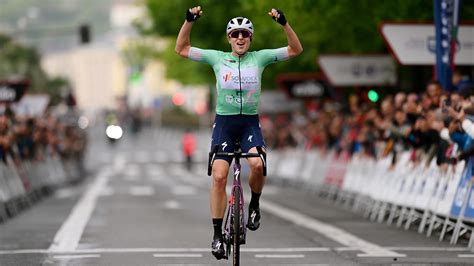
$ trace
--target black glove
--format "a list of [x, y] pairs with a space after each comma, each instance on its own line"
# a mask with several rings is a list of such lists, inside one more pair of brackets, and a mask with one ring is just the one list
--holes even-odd
[[191, 22], [193, 22], [197, 20], [200, 16], [199, 14], [195, 14], [191, 13], [190, 9], [188, 9], [186, 13], [186, 21]]
[[284, 26], [285, 25], [287, 24], [287, 21], [282, 10], [278, 10], [278, 9], [276, 10], [279, 15], [279, 17], [273, 16], [272, 17], [275, 21]]

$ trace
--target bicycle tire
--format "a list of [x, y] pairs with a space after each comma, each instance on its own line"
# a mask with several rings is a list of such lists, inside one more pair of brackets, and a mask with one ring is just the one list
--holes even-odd
[[233, 212], [232, 218], [233, 226], [233, 237], [232, 235], [233, 241], [232, 245], [233, 247], [233, 265], [236, 266], [240, 265], [240, 252], [241, 220], [240, 214], [241, 206], [241, 200], [240, 202], [241, 195], [239, 187], [235, 186], [233, 192], [233, 208], [232, 212]]

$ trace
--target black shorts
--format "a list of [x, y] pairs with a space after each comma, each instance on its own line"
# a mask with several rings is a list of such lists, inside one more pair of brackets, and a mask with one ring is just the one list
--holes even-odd
[[[258, 146], [265, 147], [265, 143], [261, 131], [258, 115], [216, 115], [213, 127], [211, 145], [211, 149], [216, 145], [220, 146], [217, 152], [233, 152], [235, 140], [240, 141], [242, 152], [247, 152], [252, 148]], [[216, 156], [216, 159], [222, 159], [227, 161], [230, 165], [233, 159], [231, 156]]]

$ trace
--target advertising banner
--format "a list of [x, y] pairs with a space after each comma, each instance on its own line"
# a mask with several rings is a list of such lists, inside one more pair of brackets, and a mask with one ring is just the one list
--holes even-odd
[[[466, 165], [466, 168], [459, 182], [455, 195], [452, 205], [450, 214], [455, 217], [459, 216], [464, 201], [470, 191], [473, 188], [469, 187], [472, 174], [472, 161], [471, 163], [470, 159]], [[474, 208], [474, 206], [471, 206], [471, 208]], [[470, 205], [469, 203], [468, 201], [468, 205]]]
[[397, 78], [396, 63], [390, 55], [321, 55], [318, 59], [318, 63], [325, 75], [333, 86], [366, 86], [385, 85], [394, 86], [397, 82]]
[[312, 98], [323, 98], [332, 96], [331, 88], [330, 87], [326, 80], [317, 74], [307, 74], [304, 73], [300, 74], [283, 74], [277, 77], [277, 82], [280, 88], [286, 91], [287, 94], [292, 98], [299, 98], [303, 99]]
[[[436, 62], [436, 49], [435, 28], [432, 23], [382, 23], [380, 30], [391, 52], [397, 61], [403, 65], [434, 65]], [[474, 25], [464, 24], [460, 24], [458, 30], [457, 43], [454, 55], [454, 65], [474, 66]]]
[[0, 79], [0, 102], [7, 103], [18, 102], [29, 87], [29, 83], [23, 81], [19, 82], [1, 81]]
[[454, 51], [456, 50], [457, 42], [458, 21], [460, 0], [434, 0], [435, 36], [436, 34], [436, 78], [446, 90], [450, 90], [452, 86], [452, 73], [454, 69], [454, 64], [453, 60], [454, 56]]

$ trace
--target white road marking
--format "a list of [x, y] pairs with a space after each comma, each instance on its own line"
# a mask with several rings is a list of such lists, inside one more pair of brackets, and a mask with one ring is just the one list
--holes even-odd
[[99, 258], [102, 256], [99, 254], [85, 254], [83, 255], [56, 255], [52, 257], [55, 259], [76, 259], [93, 258]]
[[153, 165], [149, 165], [146, 167], [146, 171], [149, 176], [160, 176], [164, 174], [165, 173], [163, 169], [161, 167]]
[[172, 188], [172, 193], [175, 195], [193, 195], [197, 193], [196, 189], [194, 187], [188, 186], [177, 186]]
[[255, 257], [258, 258], [303, 258], [306, 256], [303, 254], [256, 254]]
[[109, 168], [104, 168], [99, 173], [96, 178], [74, 207], [69, 216], [55, 235], [54, 240], [49, 249], [51, 252], [60, 251], [73, 251], [76, 249], [85, 227], [89, 220], [95, 207], [97, 199], [107, 184], [109, 179], [112, 174], [112, 170]]
[[117, 154], [114, 160], [114, 167], [117, 172], [121, 172], [125, 169], [126, 161], [126, 154], [122, 153], [118, 153], [120, 154]]
[[167, 154], [161, 151], [160, 152], [156, 152], [154, 157], [155, 161], [159, 163], [163, 163], [168, 161], [168, 157]]
[[474, 254], [458, 254], [458, 257], [463, 258], [474, 258]]
[[156, 182], [160, 182], [165, 180], [165, 178], [161, 176], [149, 176], [149, 180], [152, 181]]
[[77, 189], [67, 188], [63, 188], [56, 191], [54, 197], [58, 199], [70, 198], [78, 194], [78, 190]]
[[101, 191], [99, 195], [102, 196], [109, 196], [113, 195], [115, 191], [114, 190], [112, 187], [108, 186], [104, 187], [102, 191]]
[[150, 160], [151, 154], [150, 154], [146, 151], [138, 151], [137, 153], [136, 151], [135, 158], [134, 158], [137, 162], [141, 163], [145, 163], [150, 162]]
[[372, 243], [353, 235], [348, 232], [334, 226], [324, 223], [306, 215], [265, 200], [261, 200], [260, 204], [260, 208], [271, 213], [276, 216], [300, 226], [314, 231], [334, 241], [346, 246], [356, 247], [365, 253], [359, 255], [365, 255], [381, 257], [405, 257], [406, 255], [392, 251]]
[[[389, 250], [398, 251], [421, 251], [440, 252], [453, 252], [468, 251], [468, 248], [454, 247], [383, 247]], [[338, 252], [351, 251], [355, 251], [360, 250], [356, 247], [337, 247], [332, 249], [335, 249], [333, 250]]]
[[301, 247], [298, 247], [294, 248], [241, 248], [241, 251], [244, 252], [254, 253], [263, 252], [313, 252], [322, 252], [331, 251], [331, 248], [325, 247], [305, 247], [307, 248]]
[[[209, 252], [209, 247], [204, 248], [97, 248], [79, 249], [68, 251], [62, 251], [60, 250], [54, 251], [47, 249], [31, 249], [9, 250], [4, 250], [0, 251], [0, 255], [27, 254], [78, 254], [101, 253], [181, 253], [204, 252]], [[295, 247], [293, 248], [241, 248], [241, 252], [248, 253], [284, 253], [319, 252], [342, 251], [355, 251], [360, 249], [356, 247]], [[406, 249], [401, 247], [399, 248], [408, 251], [421, 251], [444, 252], [451, 252], [468, 251], [468, 248], [451, 248], [429, 247], [413, 247], [413, 249]], [[459, 254], [458, 257], [469, 257], [474, 256], [474, 254]], [[385, 247], [383, 248], [396, 250], [398, 248], [392, 247]]]
[[176, 201], [171, 200], [166, 202], [165, 202], [164, 206], [166, 207], [164, 208], [171, 209], [177, 209], [181, 208], [179, 203]]
[[130, 176], [136, 177], [140, 175], [140, 170], [137, 168], [126, 168], [128, 169], [124, 172], [125, 176], [125, 177]]
[[154, 194], [155, 192], [154, 188], [150, 186], [132, 186], [134, 187], [130, 187], [129, 192], [131, 195], [136, 196], [149, 196]]
[[124, 179], [124, 180], [133, 182], [134, 181], [138, 181], [140, 179], [138, 175], [127, 175], [123, 177]]
[[466, 251], [470, 250], [468, 248], [456, 247], [384, 247], [391, 250], [406, 251], [431, 251], [435, 252], [438, 251], [444, 252], [451, 251], [455, 252], [458, 251]]
[[153, 256], [158, 258], [167, 257], [172, 257], [185, 258], [183, 257], [194, 258], [201, 257], [204, 255], [200, 254], [191, 254], [181, 253], [183, 254], [177, 253], [170, 253], [166, 254], [153, 254]]

